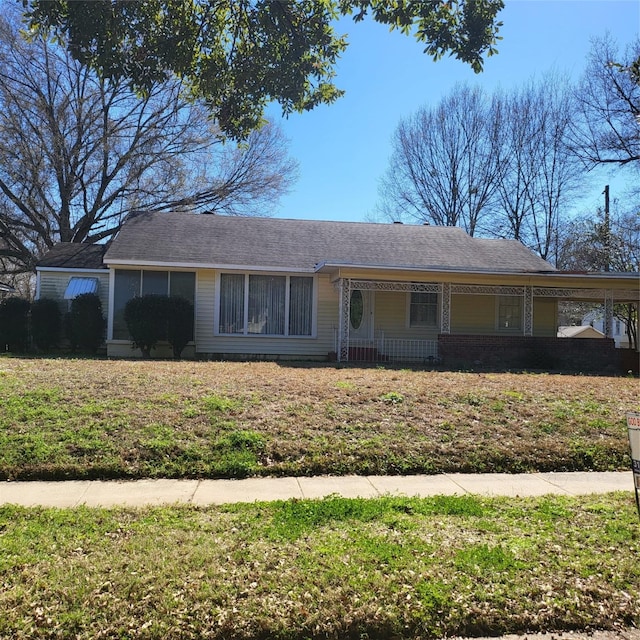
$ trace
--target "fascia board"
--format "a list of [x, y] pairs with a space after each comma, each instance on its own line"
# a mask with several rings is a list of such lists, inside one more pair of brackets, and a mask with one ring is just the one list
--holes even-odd
[[246, 272], [248, 271], [271, 272], [300, 273], [314, 273], [316, 269], [310, 268], [300, 268], [276, 266], [235, 265], [231, 264], [209, 263], [181, 262], [160, 262], [156, 261], [122, 260], [119, 259], [115, 260], [104, 260], [110, 269], [121, 267], [151, 267], [163, 269], [205, 269]]

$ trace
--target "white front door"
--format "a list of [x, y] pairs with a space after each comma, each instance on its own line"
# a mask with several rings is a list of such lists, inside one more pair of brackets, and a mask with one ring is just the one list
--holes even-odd
[[373, 337], [373, 292], [355, 289], [351, 291], [350, 306], [350, 339], [355, 340], [371, 340]]

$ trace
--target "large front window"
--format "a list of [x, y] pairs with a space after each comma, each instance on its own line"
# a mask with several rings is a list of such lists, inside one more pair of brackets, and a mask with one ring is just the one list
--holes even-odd
[[260, 335], [283, 336], [311, 336], [313, 329], [313, 277], [222, 273], [220, 276], [218, 330], [220, 334]]
[[128, 329], [124, 320], [124, 310], [127, 302], [136, 296], [152, 294], [180, 296], [195, 304], [195, 272], [154, 271], [148, 270], [123, 270], [117, 269], [115, 273], [113, 316], [113, 339], [119, 339], [126, 340], [130, 339]]

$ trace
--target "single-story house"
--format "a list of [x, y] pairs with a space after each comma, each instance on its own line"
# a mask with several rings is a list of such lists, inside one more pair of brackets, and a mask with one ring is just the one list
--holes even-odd
[[[585, 343], [572, 351], [567, 340], [557, 338], [558, 301], [570, 299], [603, 302], [610, 322], [614, 302], [639, 301], [638, 274], [596, 273], [583, 274], [560, 272], [515, 240], [473, 238], [457, 227], [239, 217], [181, 213], [142, 213], [130, 217], [109, 245], [56, 245], [37, 266], [37, 295], [63, 301], [88, 290], [100, 295], [107, 323], [106, 346], [109, 357], [135, 356], [123, 315], [126, 303], [132, 297], [152, 293], [181, 295], [194, 303], [194, 339], [184, 353], [194, 357], [393, 361], [442, 362], [446, 365], [526, 366], [527, 357], [545, 367], [575, 357], [598, 368], [610, 359], [614, 341], [593, 340], [593, 353], [585, 358]], [[170, 355], [168, 348], [157, 355]]]
[[595, 338], [602, 339], [606, 337], [602, 332], [589, 325], [578, 325], [574, 326], [562, 326], [558, 327], [558, 337], [569, 338]]
[[[630, 342], [630, 338], [626, 330], [626, 325], [620, 318], [614, 317], [612, 321], [610, 337], [614, 339], [615, 344], [617, 348], [629, 348]], [[582, 319], [582, 324], [591, 326], [595, 330], [603, 333], [605, 321], [601, 309], [589, 311]]]

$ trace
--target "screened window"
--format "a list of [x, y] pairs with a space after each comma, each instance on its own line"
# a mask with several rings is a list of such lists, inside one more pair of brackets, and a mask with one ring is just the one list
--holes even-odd
[[409, 327], [432, 327], [437, 325], [437, 293], [412, 292], [410, 300], [409, 323]]
[[131, 339], [124, 318], [124, 311], [127, 301], [137, 296], [150, 294], [182, 296], [195, 305], [195, 272], [180, 272], [137, 270], [123, 270], [117, 269], [115, 275], [113, 321], [113, 339]]
[[309, 277], [263, 275], [251, 274], [224, 274], [220, 275], [219, 300], [219, 333], [224, 334], [298, 336], [312, 336], [313, 294], [313, 278]]
[[521, 298], [514, 296], [500, 296], [498, 299], [498, 328], [506, 330], [520, 330], [522, 327], [522, 303]]

